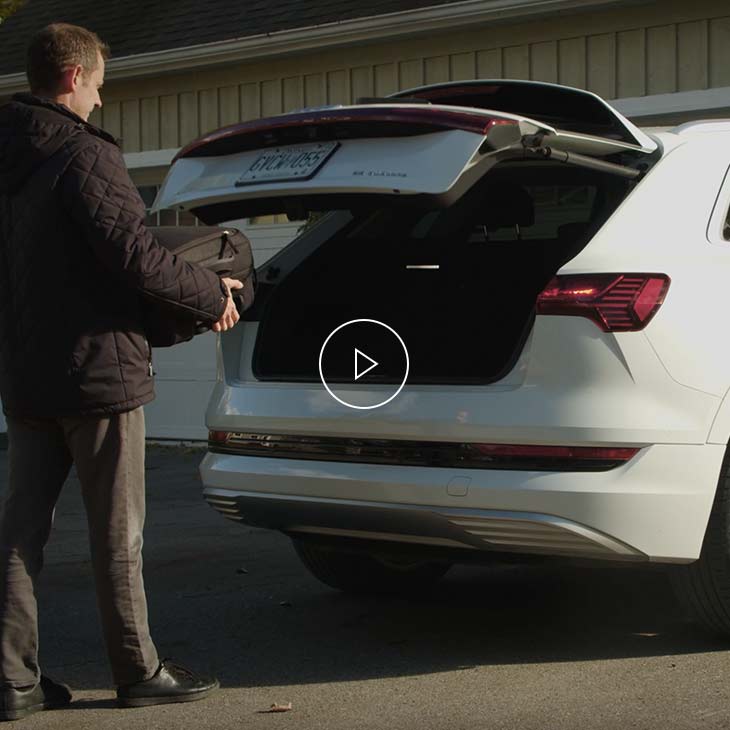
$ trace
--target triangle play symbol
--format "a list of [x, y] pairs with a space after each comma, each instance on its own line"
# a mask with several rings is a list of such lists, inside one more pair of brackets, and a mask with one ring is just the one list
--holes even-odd
[[[356, 348], [355, 347], [355, 382], [380, 364]], [[371, 364], [363, 370], [360, 370], [360, 358], [362, 358]]]

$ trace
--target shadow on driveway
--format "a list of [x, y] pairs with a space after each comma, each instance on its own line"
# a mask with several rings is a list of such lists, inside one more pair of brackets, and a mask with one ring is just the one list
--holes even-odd
[[[196, 468], [200, 454], [152, 449], [148, 457], [148, 522], [145, 547], [145, 573], [153, 633], [162, 657], [169, 656], [200, 671], [214, 671], [226, 687], [279, 686], [420, 675], [488, 665], [542, 664], [725, 651], [729, 645], [685, 621], [662, 573], [655, 570], [542, 566], [456, 567], [433, 591], [416, 599], [356, 597], [339, 594], [312, 579], [298, 561], [286, 537], [228, 522], [203, 504]], [[73, 476], [61, 499], [40, 590], [43, 669], [81, 690], [112, 687], [96, 616], [83, 510]], [[107, 701], [81, 702], [76, 707], [108, 707]]]

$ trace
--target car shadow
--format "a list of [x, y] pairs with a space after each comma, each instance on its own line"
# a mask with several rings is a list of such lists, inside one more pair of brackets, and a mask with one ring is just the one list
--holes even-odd
[[[491, 665], [573, 662], [725, 651], [730, 647], [730, 641], [712, 635], [686, 620], [675, 599], [664, 573], [657, 571], [542, 566], [481, 568], [458, 568], [429, 593], [409, 598], [353, 596], [318, 590], [306, 595], [292, 596], [285, 606], [277, 606], [277, 621], [259, 621], [256, 627], [242, 619], [219, 645], [220, 653], [229, 655], [217, 667], [223, 683], [241, 686], [262, 686], [352, 680], [398, 675], [417, 675]], [[230, 652], [230, 640], [237, 641], [239, 649], [253, 660], [245, 663]]]

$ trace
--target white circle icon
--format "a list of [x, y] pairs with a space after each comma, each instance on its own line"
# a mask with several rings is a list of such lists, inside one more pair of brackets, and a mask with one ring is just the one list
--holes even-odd
[[[409, 355], [405, 343], [398, 333], [390, 326], [380, 321], [373, 319], [362, 318], [348, 321], [340, 325], [330, 332], [320, 349], [318, 363], [320, 380], [331, 397], [344, 406], [359, 410], [368, 410], [381, 407], [392, 401], [402, 390], [408, 378], [410, 365]], [[326, 381], [323, 370], [323, 360], [326, 349], [332, 338], [345, 328], [357, 324], [368, 324], [380, 326], [392, 334], [398, 341], [405, 357], [405, 370], [402, 380], [395, 391], [379, 402], [367, 405], [361, 405], [349, 402], [344, 398], [336, 394]], [[352, 347], [352, 354], [354, 365], [353, 369], [352, 384], [357, 383], [359, 388], [357, 393], [362, 393], [362, 389], [368, 387], [363, 383], [358, 383], [362, 377], [371, 372], [376, 372], [380, 364], [374, 357], [367, 353], [367, 342], [362, 342], [359, 347]]]

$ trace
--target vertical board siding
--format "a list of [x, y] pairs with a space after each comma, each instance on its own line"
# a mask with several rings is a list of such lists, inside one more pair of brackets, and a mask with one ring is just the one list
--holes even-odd
[[294, 110], [301, 109], [304, 105], [303, 80], [301, 76], [297, 76], [284, 79], [282, 83], [283, 103], [282, 111], [286, 113]]
[[219, 101], [219, 121], [222, 126], [234, 124], [240, 120], [240, 112], [239, 91], [238, 86], [227, 86], [219, 89], [218, 95]]
[[218, 98], [218, 90], [217, 89], [209, 89], [201, 91], [199, 95], [200, 134], [205, 134], [219, 127]]
[[616, 98], [616, 39], [614, 34], [600, 34], [588, 38], [587, 49], [587, 86], [589, 90], [607, 99]]
[[530, 78], [535, 80], [553, 83], [557, 83], [558, 79], [558, 59], [557, 42], [551, 41], [533, 44], [530, 49]]
[[92, 125], [99, 126], [103, 126], [103, 114], [101, 109], [95, 107], [92, 111], [90, 115], [88, 120]]
[[104, 129], [117, 139], [121, 137], [121, 102], [106, 102], [102, 108], [102, 123]]
[[707, 88], [708, 79], [708, 33], [706, 20], [696, 22], [682, 23], [677, 26], [678, 91]]
[[282, 113], [282, 85], [280, 79], [263, 81], [261, 85], [261, 116], [265, 117]]
[[587, 46], [585, 36], [558, 41], [558, 80], [560, 84], [580, 88], [585, 88], [587, 84], [587, 72], [586, 68]]
[[423, 69], [423, 59], [417, 59], [401, 61], [398, 65], [399, 80], [398, 81], [400, 90], [405, 90], [421, 86], [424, 82]]
[[165, 95], [160, 98], [160, 141], [162, 149], [170, 149], [180, 146], [179, 138], [178, 121], [179, 116], [178, 107], [178, 95]]
[[372, 67], [358, 67], [351, 69], [350, 75], [351, 89], [351, 101], [355, 102], [358, 98], [363, 97], [373, 96], [373, 92]]
[[521, 79], [526, 79], [530, 78], [530, 71], [529, 46], [525, 45], [507, 47], [503, 49], [503, 75], [506, 78]]
[[374, 87], [375, 95], [379, 97], [384, 97], [396, 92], [397, 90], [396, 65], [392, 63], [376, 65], [374, 68]]
[[452, 80], [468, 80], [476, 78], [476, 62], [475, 53], [471, 52], [467, 53], [459, 53], [451, 55], [451, 67], [450, 76]]
[[647, 94], [653, 94], [674, 93], [677, 88], [677, 32], [676, 25], [664, 25], [647, 29]]
[[431, 84], [449, 81], [450, 66], [449, 58], [446, 54], [441, 56], [424, 58], [424, 79], [426, 84]]
[[730, 86], [730, 17], [713, 19], [709, 27], [709, 39], [710, 87], [717, 87]]
[[186, 144], [192, 140], [199, 136], [198, 101], [198, 95], [194, 92], [186, 92], [179, 95], [179, 142], [181, 146]]
[[141, 150], [152, 150], [160, 148], [160, 128], [159, 105], [159, 97], [143, 98], [141, 104]]
[[489, 50], [480, 51], [476, 53], [477, 74], [477, 78], [492, 79], [497, 79], [503, 76], [502, 49], [491, 49]]
[[348, 74], [345, 70], [330, 71], [327, 75], [327, 94], [326, 103], [331, 104], [346, 104], [349, 99]]
[[313, 107], [320, 106], [326, 103], [325, 86], [325, 75], [320, 73], [306, 75], [304, 78], [304, 105], [307, 107]]
[[135, 152], [140, 151], [140, 105], [139, 100], [135, 99], [122, 102], [122, 147], [124, 152]]
[[240, 120], [247, 121], [261, 117], [261, 90], [258, 83], [247, 83], [240, 86]]
[[641, 96], [646, 93], [646, 56], [645, 33], [644, 29], [622, 32], [617, 34], [617, 83], [616, 96], [620, 98]]
[[[270, 78], [240, 78], [228, 73], [226, 85], [138, 99], [120, 99], [107, 103], [96, 117], [111, 134], [122, 138], [125, 152], [179, 146], [216, 127], [305, 107], [350, 103], [362, 97], [386, 96], [400, 90], [436, 83], [477, 78], [526, 78], [588, 89], [607, 99], [622, 98], [730, 86], [730, 12], [725, 16], [703, 20], [622, 28], [612, 33], [608, 27], [594, 34], [560, 37], [561, 26], [555, 23], [555, 36], [529, 42], [529, 29], [538, 26], [526, 25], [524, 34], [509, 32], [510, 42], [501, 47], [460, 47], [462, 37], [457, 33], [441, 38], [438, 55], [410, 55], [403, 58], [393, 57], [393, 46], [362, 47], [352, 51], [347, 64], [349, 51], [327, 57], [332, 65], [308, 56], [306, 74], [297, 71], [297, 59], [266, 68]], [[292, 73], [276, 74], [288, 67]]]

